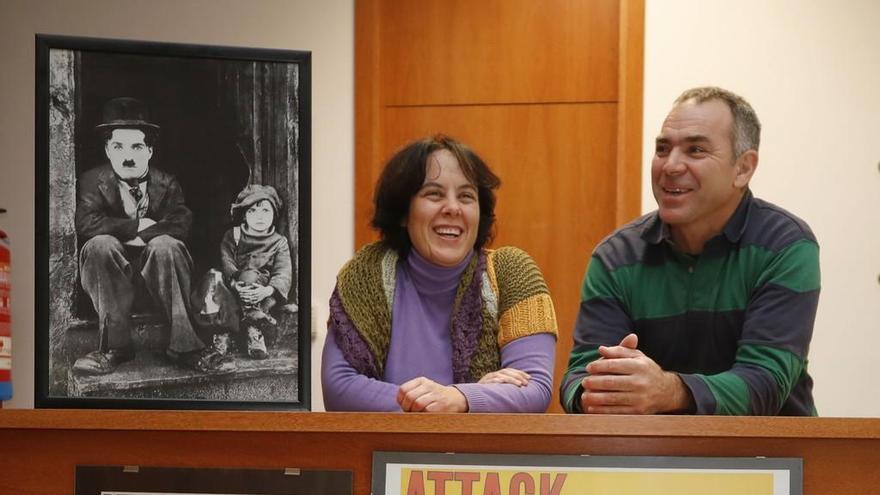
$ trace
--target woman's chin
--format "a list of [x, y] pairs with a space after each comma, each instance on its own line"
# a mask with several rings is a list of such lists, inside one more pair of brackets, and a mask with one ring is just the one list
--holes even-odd
[[440, 266], [447, 267], [457, 266], [467, 255], [469, 250], [458, 247], [440, 246], [432, 249], [428, 256], [422, 256], [427, 260], [433, 264]]

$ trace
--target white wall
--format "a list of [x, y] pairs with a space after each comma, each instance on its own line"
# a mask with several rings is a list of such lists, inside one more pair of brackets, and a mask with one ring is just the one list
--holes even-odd
[[[24, 408], [33, 407], [34, 351], [34, 33], [219, 45], [308, 50], [312, 52], [312, 279], [313, 320], [321, 330], [327, 317], [326, 306], [338, 268], [351, 256], [353, 241], [353, 77], [353, 0], [345, 0], [89, 0], [0, 0], [0, 151], [0, 205], [10, 211], [0, 218], [0, 226], [9, 234], [13, 244], [12, 302], [14, 351], [13, 372], [14, 398], [3, 407]], [[312, 373], [313, 404], [322, 404], [317, 373]], [[313, 360], [319, 355], [323, 342], [320, 337], [313, 345]]]
[[880, 2], [869, 0], [813, 0], [809, 1], [757, 0], [648, 0], [646, 7], [644, 129], [643, 210], [652, 210], [655, 204], [651, 194], [649, 170], [654, 138], [673, 100], [685, 88], [714, 84], [738, 93], [751, 102], [763, 124], [759, 166], [752, 184], [755, 194], [792, 211], [810, 224], [821, 245], [822, 293], [810, 354], [810, 370], [815, 380], [815, 395], [820, 416], [880, 416], [880, 396], [876, 382], [880, 331], [880, 157], [880, 34]]

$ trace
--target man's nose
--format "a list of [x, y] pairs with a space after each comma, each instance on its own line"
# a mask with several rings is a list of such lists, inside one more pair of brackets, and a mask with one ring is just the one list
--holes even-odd
[[677, 175], [685, 172], [686, 168], [685, 161], [684, 162], [685, 157], [683, 153], [676, 148], [673, 148], [667, 156], [662, 168], [663, 172], [672, 175]]

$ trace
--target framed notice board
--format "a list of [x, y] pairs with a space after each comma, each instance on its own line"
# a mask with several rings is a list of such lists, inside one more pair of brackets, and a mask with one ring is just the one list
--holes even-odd
[[690, 457], [599, 456], [464, 454], [378, 452], [373, 457], [373, 495], [586, 495], [702, 495], [708, 493], [715, 495], [802, 495], [802, 458], [724, 458]]

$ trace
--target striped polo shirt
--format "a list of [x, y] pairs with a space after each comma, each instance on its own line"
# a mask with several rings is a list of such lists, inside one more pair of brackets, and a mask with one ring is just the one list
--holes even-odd
[[781, 208], [754, 197], [748, 190], [721, 233], [708, 240], [699, 256], [685, 254], [673, 246], [667, 225], [663, 224], [656, 210], [621, 228], [600, 243], [593, 252], [582, 286], [582, 299], [574, 331], [574, 345], [559, 394], [566, 412], [580, 412], [581, 379], [586, 376], [585, 366], [598, 358], [598, 345], [614, 346], [628, 333], [638, 334], [639, 349], [665, 370], [677, 372], [693, 396], [697, 414], [738, 415], [816, 415], [807, 360], [820, 289], [818, 242], [805, 222]]

